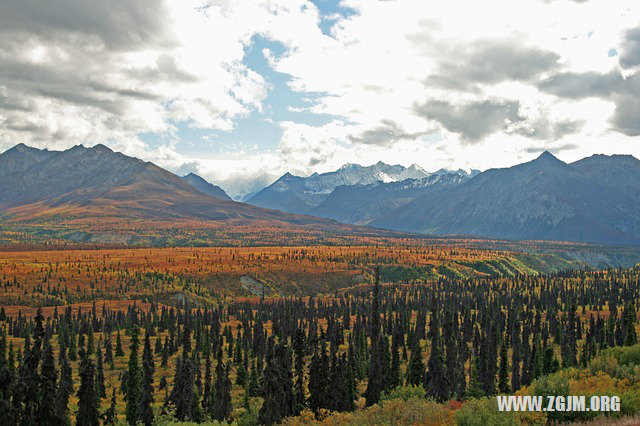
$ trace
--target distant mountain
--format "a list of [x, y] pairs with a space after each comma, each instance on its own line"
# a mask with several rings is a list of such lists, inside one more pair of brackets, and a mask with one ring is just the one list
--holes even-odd
[[220, 199], [227, 200], [231, 200], [231, 198], [227, 195], [223, 189], [217, 186], [210, 183], [203, 178], [193, 173], [189, 173], [188, 175], [182, 177], [183, 180], [198, 190], [203, 193]]
[[488, 237], [514, 239], [538, 239], [630, 244], [640, 244], [640, 161], [628, 156], [595, 156], [570, 164], [562, 162], [546, 151], [535, 160], [509, 168], [488, 170], [456, 186], [422, 196], [391, 212], [370, 222], [371, 226], [397, 230], [433, 234], [469, 234]]
[[418, 166], [414, 165], [406, 168], [400, 165], [389, 165], [382, 162], [369, 166], [363, 166], [356, 164], [346, 164], [336, 171], [321, 174], [315, 173], [308, 177], [300, 177], [287, 173], [272, 184], [259, 192], [248, 200], [249, 204], [267, 208], [272, 208], [294, 213], [307, 213], [322, 203], [336, 187], [341, 186], [366, 185], [381, 182], [385, 183], [402, 181], [408, 179], [420, 179], [430, 175]]
[[20, 172], [26, 170], [32, 166], [58, 153], [57, 151], [53, 151], [43, 150], [27, 146], [21, 143], [11, 148], [0, 155], [0, 178], [16, 172]]
[[0, 164], [15, 164], [14, 173], [6, 174], [0, 181], [0, 210], [9, 212], [15, 220], [36, 220], [102, 217], [163, 220], [188, 219], [202, 220], [245, 219], [267, 221], [274, 220], [295, 223], [328, 223], [322, 219], [289, 215], [278, 211], [267, 210], [205, 194], [180, 177], [151, 163], [116, 152], [101, 144], [89, 148], [79, 145], [62, 152], [48, 152], [17, 146], [0, 155]]
[[448, 187], [458, 185], [469, 178], [464, 174], [448, 173], [444, 174], [438, 173], [419, 179], [409, 179], [399, 182], [379, 182], [366, 185], [338, 186], [332, 192], [321, 204], [309, 211], [311, 215], [330, 218], [346, 223], [365, 225], [375, 219], [386, 215], [412, 201], [416, 198]]

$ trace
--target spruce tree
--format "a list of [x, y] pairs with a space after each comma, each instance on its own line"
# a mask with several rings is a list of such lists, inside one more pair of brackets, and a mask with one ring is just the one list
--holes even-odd
[[431, 350], [426, 372], [425, 384], [426, 396], [434, 398], [436, 401], [441, 402], [448, 400], [449, 396], [448, 390], [450, 385], [446, 375], [441, 343], [440, 332], [437, 312], [434, 308], [432, 312], [430, 326]]
[[103, 425], [115, 425], [117, 416], [116, 413], [116, 390], [117, 389], [113, 388], [112, 393], [111, 403], [109, 408], [102, 414], [103, 421]]
[[213, 397], [211, 401], [211, 416], [213, 420], [224, 421], [230, 416], [232, 410], [231, 399], [231, 382], [229, 378], [229, 364], [227, 363], [226, 368], [222, 360], [222, 356], [220, 353], [216, 369], [216, 378], [212, 393]]
[[65, 346], [63, 344], [60, 348], [59, 356], [60, 372], [60, 380], [57, 398], [57, 404], [59, 416], [63, 420], [63, 424], [70, 424], [68, 404], [70, 396], [72, 395], [74, 390], [73, 386], [72, 369], [67, 355]]
[[280, 422], [283, 418], [293, 415], [295, 411], [295, 396], [293, 390], [293, 382], [291, 368], [291, 354], [289, 349], [283, 342], [274, 346], [273, 337], [270, 337], [266, 360], [266, 365], [264, 373], [262, 394], [264, 398], [264, 402], [258, 414], [258, 421], [263, 424], [269, 425]]
[[52, 347], [48, 339], [44, 348], [41, 364], [41, 382], [38, 390], [40, 395], [38, 403], [38, 408], [36, 412], [36, 416], [38, 423], [45, 424], [64, 424], [64, 417], [60, 417], [60, 411], [58, 408], [56, 398], [58, 391], [57, 374]]
[[383, 369], [381, 347], [380, 322], [379, 295], [380, 291], [379, 272], [379, 267], [375, 268], [375, 280], [373, 294], [373, 302], [371, 316], [371, 346], [369, 370], [367, 388], [364, 395], [366, 399], [365, 406], [372, 406], [378, 402], [385, 385], [385, 379]]
[[510, 392], [509, 375], [509, 370], [508, 351], [507, 347], [506, 338], [503, 338], [500, 350], [500, 362], [499, 371], [498, 388], [499, 392], [503, 394], [507, 394]]
[[77, 393], [78, 399], [78, 409], [76, 417], [76, 426], [99, 426], [98, 399], [95, 384], [95, 367], [89, 355], [82, 350], [80, 369], [80, 386]]
[[115, 356], [118, 357], [124, 356], [124, 352], [122, 346], [120, 335], [120, 331], [118, 329], [116, 337], [116, 341]]
[[142, 389], [141, 388], [141, 377], [140, 364], [138, 360], [138, 353], [139, 341], [138, 339], [139, 331], [136, 325], [131, 331], [129, 360], [128, 365], [125, 397], [126, 403], [126, 419], [129, 424], [133, 426], [140, 420], [140, 405]]
[[480, 398], [484, 396], [484, 392], [482, 384], [480, 380], [478, 368], [478, 360], [477, 356], [473, 355], [471, 360], [470, 371], [470, 375], [469, 382], [466, 393], [466, 397], [471, 398]]
[[142, 360], [142, 392], [140, 400], [140, 411], [139, 418], [146, 426], [150, 426], [153, 422], [154, 418], [152, 407], [154, 400], [153, 376], [155, 371], [155, 365], [148, 332], [146, 332]]
[[103, 368], [103, 358], [102, 354], [101, 345], [99, 341], [96, 352], [96, 392], [99, 398], [101, 399], [106, 397], [106, 393], [104, 373]]
[[407, 371], [406, 384], [408, 385], [419, 386], [423, 384], [425, 373], [425, 367], [423, 359], [422, 351], [419, 339], [415, 338], [414, 341], [414, 345], [409, 359], [409, 363], [407, 367]]

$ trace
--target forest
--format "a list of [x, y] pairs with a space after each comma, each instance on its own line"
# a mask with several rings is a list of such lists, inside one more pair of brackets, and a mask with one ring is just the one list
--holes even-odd
[[0, 309], [0, 400], [3, 424], [174, 424], [179, 422], [253, 424], [364, 424], [397, 422], [403, 424], [543, 424], [548, 421], [591, 420], [599, 414], [594, 412], [538, 413], [497, 413], [494, 394], [620, 395], [622, 410], [613, 416], [636, 416], [640, 408], [640, 346], [638, 342], [637, 310], [640, 269], [578, 270], [541, 274], [442, 276], [421, 282], [391, 283], [380, 280], [380, 267], [371, 268], [368, 282], [320, 296], [228, 297], [200, 306], [186, 299], [168, 305], [154, 301], [108, 304], [95, 299], [88, 307], [70, 306], [25, 309]]

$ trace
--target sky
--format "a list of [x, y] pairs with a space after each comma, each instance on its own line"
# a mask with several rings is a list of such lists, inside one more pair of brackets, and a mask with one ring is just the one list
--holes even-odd
[[266, 184], [288, 171], [298, 175], [335, 170], [345, 163], [418, 165], [427, 170], [505, 167], [533, 159], [546, 149], [567, 163], [596, 153], [640, 155], [640, 7], [632, 0], [450, 0], [443, 2], [377, 0], [227, 0], [135, 0], [63, 0], [56, 2], [0, 0], [0, 152], [18, 143], [54, 150], [102, 143], [115, 150], [153, 162], [182, 175], [194, 171], [237, 197]]

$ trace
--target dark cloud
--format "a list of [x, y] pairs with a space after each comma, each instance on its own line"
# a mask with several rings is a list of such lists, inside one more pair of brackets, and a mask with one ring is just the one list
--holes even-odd
[[505, 81], [530, 81], [537, 78], [543, 73], [555, 69], [558, 65], [559, 56], [555, 53], [536, 48], [523, 46], [515, 42], [499, 40], [478, 42], [470, 46], [464, 46], [453, 50], [451, 57], [440, 61], [437, 73], [429, 77], [425, 83], [451, 89], [468, 90], [478, 83], [493, 84]]
[[640, 28], [635, 28], [627, 31], [625, 34], [623, 43], [624, 47], [623, 51], [619, 58], [620, 65], [625, 68], [629, 68], [640, 65]]
[[616, 104], [613, 116], [609, 120], [615, 130], [629, 136], [640, 136], [640, 75], [636, 73], [625, 78], [615, 70], [605, 74], [600, 74], [595, 72], [581, 73], [564, 73], [553, 76], [539, 84], [539, 89], [558, 96], [571, 99], [579, 99], [591, 97], [596, 97], [612, 101]]
[[519, 105], [518, 101], [496, 100], [486, 100], [457, 106], [445, 101], [429, 101], [415, 107], [415, 111], [426, 119], [437, 121], [449, 131], [460, 134], [463, 140], [470, 142], [476, 142], [488, 135], [506, 128], [509, 124], [521, 122], [526, 119], [519, 114]]
[[558, 140], [565, 136], [579, 132], [584, 125], [584, 121], [578, 120], [564, 120], [556, 122], [551, 121], [548, 117], [544, 115], [536, 119], [528, 121], [517, 127], [510, 132], [517, 134], [533, 139], [542, 140]]
[[161, 2], [150, 0], [112, 0], [108, 2], [79, 0], [46, 1], [34, 0], [0, 0], [0, 34], [18, 32], [34, 34], [46, 40], [57, 38], [68, 40], [81, 35], [85, 37], [96, 36], [110, 49], [127, 50], [140, 45], [169, 43], [170, 35], [165, 33], [164, 18], [169, 12]]
[[382, 120], [379, 126], [365, 131], [358, 135], [350, 135], [349, 138], [352, 142], [362, 144], [383, 146], [390, 145], [398, 141], [415, 139], [424, 135], [428, 132], [409, 133], [403, 130], [398, 124], [391, 120]]
[[564, 98], [579, 99], [589, 97], [609, 97], [613, 93], [625, 88], [626, 83], [622, 76], [617, 72], [612, 72], [605, 74], [601, 74], [596, 72], [576, 73], [567, 72], [554, 75], [547, 79], [540, 82], [538, 86], [541, 90]]

